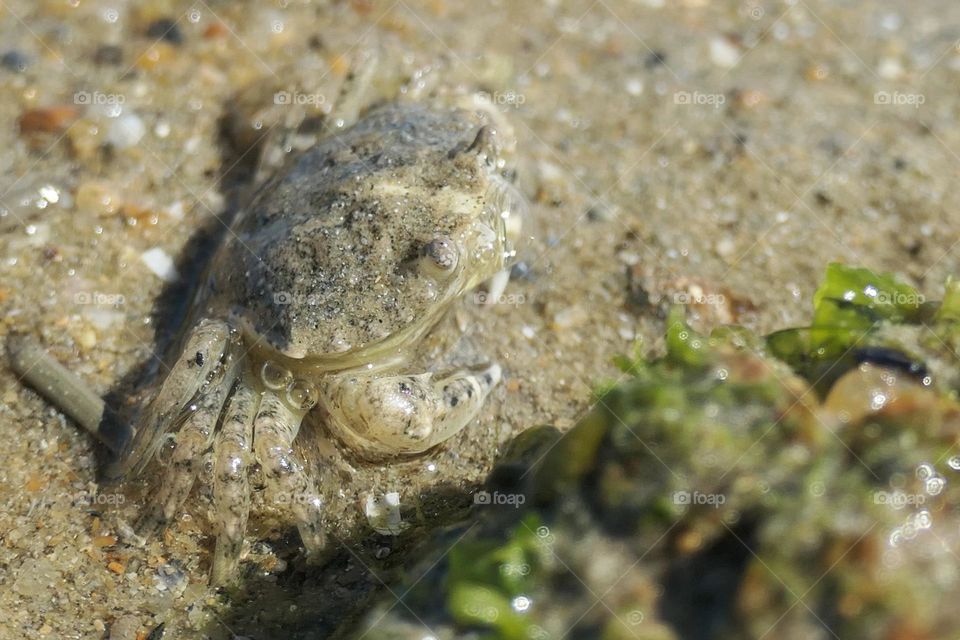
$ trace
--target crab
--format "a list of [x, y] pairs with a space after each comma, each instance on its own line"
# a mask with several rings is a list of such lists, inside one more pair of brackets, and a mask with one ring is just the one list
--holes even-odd
[[221, 585], [236, 576], [251, 503], [250, 472], [259, 467], [265, 491], [284, 498], [309, 557], [319, 554], [326, 544], [321, 493], [292, 446], [308, 413], [316, 411], [335, 440], [362, 459], [374, 461], [419, 454], [449, 439], [473, 420], [502, 375], [495, 361], [451, 370], [412, 369], [413, 355], [453, 303], [480, 284], [506, 272], [513, 254], [525, 200], [507, 177], [503, 150], [508, 131], [488, 110], [394, 102], [374, 109], [306, 150], [260, 188], [240, 212], [214, 256], [197, 294], [180, 355], [138, 418], [134, 434], [111, 469], [111, 476], [136, 476], [163, 450], [164, 475], [135, 525], [141, 535], [156, 534], [176, 518], [211, 455], [213, 509], [217, 534], [211, 580]]

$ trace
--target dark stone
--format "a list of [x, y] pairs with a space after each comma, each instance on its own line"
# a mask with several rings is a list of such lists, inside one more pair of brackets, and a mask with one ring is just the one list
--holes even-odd
[[17, 50], [10, 50], [0, 55], [0, 66], [14, 73], [23, 73], [31, 63], [30, 58], [25, 54]]
[[659, 51], [653, 51], [645, 58], [644, 63], [645, 68], [649, 70], [664, 65], [666, 60], [666, 53]]
[[147, 29], [146, 36], [157, 39], [161, 39], [176, 45], [182, 44], [184, 39], [183, 34], [176, 22], [168, 18], [161, 18], [151, 23]]
[[97, 65], [106, 66], [116, 66], [121, 64], [123, 60], [123, 52], [120, 46], [114, 45], [103, 45], [98, 48], [94, 54], [94, 61]]

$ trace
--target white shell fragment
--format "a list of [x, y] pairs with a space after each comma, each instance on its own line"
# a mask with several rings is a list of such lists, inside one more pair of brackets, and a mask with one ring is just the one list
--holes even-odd
[[389, 492], [379, 497], [373, 494], [367, 494], [365, 513], [369, 524], [374, 530], [383, 535], [398, 535], [410, 525], [402, 521], [400, 510], [400, 494], [396, 492]]
[[170, 282], [176, 281], [179, 277], [174, 265], [174, 262], [171, 256], [161, 248], [156, 247], [146, 251], [141, 255], [141, 259], [148, 268], [156, 275], [165, 281]]
[[488, 290], [488, 294], [486, 297], [486, 304], [496, 304], [501, 298], [509, 282], [510, 276], [510, 270], [508, 269], [499, 272], [490, 279], [487, 284]]

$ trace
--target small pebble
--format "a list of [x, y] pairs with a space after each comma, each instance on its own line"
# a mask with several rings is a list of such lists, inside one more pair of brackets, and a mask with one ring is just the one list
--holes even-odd
[[91, 328], [87, 328], [81, 331], [80, 331], [76, 338], [76, 342], [81, 349], [85, 351], [90, 351], [97, 345], [97, 336], [95, 331]]
[[553, 329], [567, 329], [582, 325], [589, 319], [587, 312], [581, 307], [576, 305], [562, 310], [556, 313], [553, 318]]
[[655, 51], [646, 56], [644, 63], [645, 69], [652, 69], [664, 65], [666, 60], [666, 54], [659, 51]]
[[517, 280], [529, 278], [531, 271], [531, 269], [527, 263], [523, 261], [519, 261], [511, 267], [510, 275], [511, 279]]
[[122, 64], [123, 58], [123, 52], [122, 48], [116, 45], [103, 45], [98, 47], [94, 55], [94, 61], [97, 65], [106, 66], [116, 66]]
[[154, 43], [151, 47], [137, 58], [135, 64], [140, 68], [144, 70], [149, 71], [161, 66], [172, 62], [177, 56], [177, 51], [175, 46], [168, 42], [160, 40]]
[[736, 103], [739, 108], [752, 109], [765, 105], [769, 100], [767, 94], [761, 90], [751, 90], [740, 91], [736, 95]]
[[877, 72], [880, 77], [887, 80], [895, 80], [901, 78], [905, 72], [904, 67], [898, 59], [889, 57], [881, 60]]
[[141, 118], [135, 114], [124, 114], [112, 121], [108, 130], [106, 137], [106, 141], [118, 149], [124, 149], [132, 147], [139, 143], [146, 133], [146, 127]]
[[141, 259], [148, 268], [156, 275], [167, 282], [171, 282], [177, 280], [179, 276], [175, 268], [173, 260], [170, 255], [161, 248], [156, 247], [145, 252], [141, 255]]
[[21, 115], [18, 121], [20, 132], [25, 134], [38, 133], [59, 133], [66, 129], [78, 116], [78, 112], [75, 107], [67, 105], [37, 108], [26, 111]]
[[220, 21], [215, 21], [210, 23], [203, 33], [204, 38], [209, 39], [214, 39], [226, 36], [229, 32], [226, 26]]
[[727, 68], [731, 68], [736, 65], [740, 58], [740, 52], [738, 48], [726, 38], [722, 37], [715, 37], [711, 39], [709, 46], [711, 59], [714, 64], [720, 67]]
[[178, 45], [183, 44], [183, 34], [178, 25], [174, 20], [167, 18], [161, 18], [151, 23], [146, 30], [146, 35], [152, 38], [165, 40], [173, 44]]
[[736, 246], [733, 240], [728, 237], [720, 239], [716, 244], [715, 248], [718, 255], [723, 258], [728, 258], [732, 256], [736, 250]]
[[30, 59], [23, 53], [17, 50], [10, 50], [0, 55], [0, 66], [14, 73], [22, 73], [26, 70], [30, 63]]
[[585, 216], [591, 221], [609, 221], [615, 217], [612, 209], [608, 206], [604, 204], [595, 204], [588, 209]]
[[804, 73], [805, 78], [810, 81], [822, 81], [829, 77], [830, 73], [829, 67], [824, 64], [814, 64], [808, 67], [807, 67]]

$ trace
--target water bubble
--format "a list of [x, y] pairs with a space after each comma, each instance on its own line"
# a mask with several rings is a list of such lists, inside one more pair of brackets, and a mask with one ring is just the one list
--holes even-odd
[[932, 525], [932, 518], [930, 512], [927, 510], [922, 510], [915, 515], [913, 521], [914, 526], [919, 530], [929, 529]]
[[960, 455], [955, 455], [948, 459], [947, 463], [950, 468], [956, 471], [960, 471]]
[[871, 395], [871, 409], [874, 411], [878, 411], [884, 407], [888, 399], [886, 395], [882, 392], [878, 390], [873, 390], [873, 393]]
[[292, 376], [291, 372], [273, 361], [266, 361], [261, 368], [261, 379], [267, 388], [273, 390], [278, 390], [286, 388], [292, 381]]
[[941, 493], [945, 486], [945, 480], [941, 477], [935, 476], [927, 479], [924, 486], [925, 490], [928, 494], [933, 496], [938, 495]]
[[511, 603], [511, 607], [518, 612], [526, 612], [529, 608], [531, 604], [531, 600], [527, 596], [521, 595], [513, 599]]
[[311, 382], [302, 379], [298, 379], [291, 382], [287, 387], [287, 399], [290, 404], [299, 409], [305, 411], [309, 411], [317, 403], [319, 394], [316, 388]]
[[898, 546], [903, 541], [903, 537], [902, 532], [900, 528], [895, 528], [891, 533], [889, 538], [889, 542], [890, 546], [894, 547]]
[[916, 474], [917, 478], [921, 480], [925, 480], [935, 475], [935, 470], [931, 464], [927, 463], [923, 463], [918, 466], [916, 470]]

